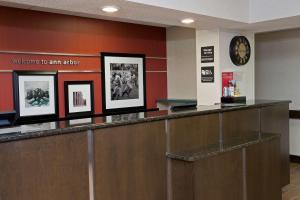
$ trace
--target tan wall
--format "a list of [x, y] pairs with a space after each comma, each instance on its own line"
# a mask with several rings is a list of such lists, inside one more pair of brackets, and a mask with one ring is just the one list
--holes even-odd
[[[256, 42], [255, 84], [256, 97], [259, 99], [285, 99], [292, 100], [292, 104], [290, 104], [290, 109], [300, 110], [300, 91], [299, 87], [300, 83], [300, 29], [293, 29], [295, 30], [290, 30], [267, 33], [257, 34], [255, 38]], [[290, 153], [294, 155], [300, 155], [300, 120], [290, 120]]]
[[269, 98], [282, 99], [289, 99], [293, 101], [290, 107], [293, 109], [300, 109], [299, 74], [300, 76], [300, 28], [295, 30], [281, 31], [271, 33], [257, 34], [255, 38], [257, 43], [256, 50], [256, 94], [258, 98], [271, 99]]
[[196, 33], [195, 29], [176, 27], [167, 28], [167, 52], [168, 64], [167, 62], [168, 70], [168, 98], [193, 99], [197, 99], [197, 95], [196, 66]]

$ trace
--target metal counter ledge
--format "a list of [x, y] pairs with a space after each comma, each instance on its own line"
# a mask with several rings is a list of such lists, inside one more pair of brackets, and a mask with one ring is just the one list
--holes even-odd
[[284, 100], [286, 101], [263, 100], [249, 100], [245, 105], [241, 105], [232, 107], [222, 107], [221, 105], [203, 106], [198, 106], [197, 109], [184, 111], [175, 112], [163, 110], [164, 111], [158, 111], [126, 114], [101, 117], [88, 118], [71, 120], [44, 123], [25, 125], [16, 126], [5, 128], [0, 128], [0, 143], [20, 140], [34, 138], [56, 135], [78, 132], [89, 130], [105, 128], [147, 122], [172, 119], [193, 116], [205, 115], [209, 114], [226, 112], [245, 109], [266, 107], [278, 104], [290, 103], [292, 101]]

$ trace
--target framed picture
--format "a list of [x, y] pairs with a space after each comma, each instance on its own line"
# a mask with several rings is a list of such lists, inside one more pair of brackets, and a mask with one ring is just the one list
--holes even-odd
[[58, 118], [57, 88], [57, 72], [33, 71], [14, 71], [14, 101], [15, 109], [17, 112], [17, 122], [22, 123], [29, 122], [42, 121], [46, 121], [53, 120]]
[[140, 111], [145, 110], [146, 100], [146, 94], [145, 90], [146, 86], [145, 69], [145, 55], [141, 54], [132, 54], [110, 53], [101, 53], [102, 61], [102, 86], [103, 108], [103, 113], [115, 114], [134, 111]]
[[65, 93], [65, 108], [66, 116], [69, 117], [91, 116], [94, 112], [94, 100], [93, 91], [94, 93], [93, 85], [93, 81], [67, 81], [64, 83]]

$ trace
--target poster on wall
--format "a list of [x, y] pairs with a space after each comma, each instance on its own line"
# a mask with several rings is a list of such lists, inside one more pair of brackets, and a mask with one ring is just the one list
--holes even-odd
[[103, 113], [117, 113], [131, 111], [135, 111], [144, 110], [146, 105], [145, 66], [145, 55], [141, 54], [132, 54], [110, 53], [101, 53], [102, 62], [102, 85], [103, 107]]
[[15, 109], [17, 112], [18, 118], [17, 120], [22, 122], [39, 120], [39, 121], [44, 119], [49, 120], [57, 118], [57, 108], [58, 110], [57, 101], [57, 72], [23, 71], [14, 71], [14, 99]]
[[209, 66], [207, 67], [201, 67], [201, 82], [204, 83], [214, 83], [214, 68], [213, 66]]
[[93, 114], [94, 110], [93, 102], [93, 81], [67, 81], [64, 83], [65, 93], [65, 108], [66, 116], [69, 117], [89, 116]]
[[201, 47], [201, 63], [213, 63], [214, 61], [214, 46], [208, 46], [204, 47]]

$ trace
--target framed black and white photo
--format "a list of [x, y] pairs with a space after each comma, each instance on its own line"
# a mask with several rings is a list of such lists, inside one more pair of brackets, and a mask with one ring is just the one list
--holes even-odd
[[145, 69], [145, 55], [141, 54], [132, 54], [110, 53], [101, 53], [102, 62], [102, 85], [103, 107], [103, 113], [111, 113], [115, 114], [125, 112], [138, 111], [145, 110], [146, 100], [146, 95], [145, 88], [146, 90]]
[[57, 72], [31, 71], [14, 71], [14, 102], [15, 108], [17, 112], [17, 121], [21, 123], [37, 121], [45, 121], [57, 119], [58, 115], [57, 92]]
[[66, 117], [70, 117], [91, 116], [94, 112], [94, 107], [93, 102], [94, 104], [93, 98], [94, 100], [93, 93], [94, 89], [93, 88], [93, 81], [67, 81], [64, 83], [65, 93], [65, 107]]

